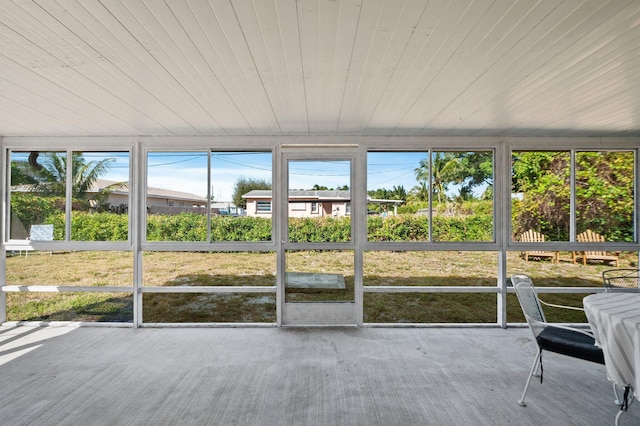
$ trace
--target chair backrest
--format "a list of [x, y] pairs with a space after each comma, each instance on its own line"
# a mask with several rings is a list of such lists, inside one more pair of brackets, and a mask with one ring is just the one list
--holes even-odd
[[534, 286], [530, 277], [522, 274], [515, 274], [510, 278], [515, 289], [517, 297], [526, 320], [535, 336], [537, 336], [544, 327], [541, 323], [546, 323], [546, 318], [537, 297]]
[[[576, 236], [576, 241], [581, 242], [605, 242], [605, 237], [595, 232], [588, 228], [587, 230], [577, 235]], [[598, 256], [607, 253], [603, 251], [586, 251], [584, 252], [587, 257], [591, 255], [592, 256]]]
[[523, 242], [545, 242], [545, 238], [544, 235], [531, 229], [529, 229], [521, 234], [520, 237], [520, 241]]
[[639, 291], [640, 271], [637, 269], [628, 268], [630, 269], [613, 269], [604, 271], [602, 274], [605, 291], [610, 292], [618, 290], [630, 290]]

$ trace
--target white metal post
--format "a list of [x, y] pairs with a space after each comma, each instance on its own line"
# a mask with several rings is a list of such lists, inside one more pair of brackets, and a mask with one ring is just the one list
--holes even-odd
[[[500, 142], [494, 153], [494, 236], [498, 245], [498, 266], [497, 277], [498, 281], [497, 306], [497, 322], [500, 327], [506, 328], [507, 322], [507, 289], [506, 285], [507, 279], [507, 247], [512, 234], [511, 223], [511, 186], [506, 183], [511, 181], [511, 151], [507, 149], [504, 142]], [[497, 180], [496, 177], [502, 177]]]
[[0, 189], [2, 196], [2, 222], [0, 226], [0, 236], [2, 244], [0, 252], [0, 324], [4, 323], [6, 320], [6, 294], [1, 287], [7, 284], [6, 281], [6, 251], [5, 242], [7, 241], [8, 219], [8, 194], [9, 192], [8, 185], [10, 181], [10, 167], [8, 167], [7, 151], [2, 143], [2, 139], [0, 136], [0, 146], [1, 150], [0, 163], [1, 170], [4, 171], [0, 175]]
[[133, 258], [133, 327], [137, 328], [141, 326], [143, 322], [142, 309], [142, 300], [143, 270], [141, 244], [145, 234], [146, 206], [146, 196], [144, 196], [146, 189], [146, 163], [145, 158], [146, 154], [146, 150], [141, 147], [138, 141], [132, 142], [132, 163], [130, 167], [130, 203], [129, 216], [131, 224], [130, 235], [132, 244]]

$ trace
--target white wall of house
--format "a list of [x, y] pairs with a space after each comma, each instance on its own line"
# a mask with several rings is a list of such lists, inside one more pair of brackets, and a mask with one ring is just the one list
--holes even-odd
[[108, 196], [107, 202], [112, 206], [127, 205], [129, 204], [129, 199], [128, 194], [113, 193]]
[[[345, 216], [350, 214], [349, 201], [334, 201], [328, 202], [304, 201], [289, 202], [288, 217], [292, 218], [315, 217], [323, 217], [327, 216], [340, 217]], [[264, 209], [267, 203], [272, 206], [271, 199], [247, 199], [247, 206], [246, 211], [248, 216], [259, 217], [265, 217], [270, 218], [272, 215], [272, 208], [267, 211]]]

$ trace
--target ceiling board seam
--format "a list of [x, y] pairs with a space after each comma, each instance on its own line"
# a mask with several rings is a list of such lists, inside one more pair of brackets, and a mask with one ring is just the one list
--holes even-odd
[[[419, 93], [412, 94], [413, 100], [404, 109], [404, 113], [400, 114], [391, 130], [392, 134], [396, 133], [400, 124], [414, 107], [417, 105], [419, 100], [432, 84], [434, 76], [429, 81], [425, 82], [423, 88], [421, 88]], [[447, 33], [447, 35], [439, 44], [429, 60], [424, 66], [424, 71], [419, 75], [421, 76], [432, 67], [432, 64], [434, 60], [438, 55], [446, 42], [450, 38], [450, 33]], [[432, 34], [443, 25], [442, 22], [449, 8], [457, 4], [454, 2], [449, 2], [446, 8], [439, 16], [430, 34]], [[458, 14], [456, 24], [452, 25], [451, 28], [457, 28], [457, 25], [465, 12]], [[472, 2], [469, 2], [464, 10], [464, 11], [468, 10]], [[440, 71], [436, 69], [435, 74], [439, 73]]]
[[[208, 108], [204, 106], [183, 82], [163, 65], [160, 59], [158, 58], [148, 50], [142, 41], [136, 38], [140, 44], [157, 62], [163, 68], [172, 76], [176, 84], [181, 87], [183, 91], [199, 108], [202, 112], [212, 120], [218, 128], [222, 129], [225, 134], [228, 134], [227, 130], [220, 125]], [[158, 47], [180, 72], [184, 74], [187, 79], [189, 79], [188, 75], [182, 67], [175, 61], [170, 53], [166, 49], [163, 44], [159, 42], [155, 35], [150, 32], [147, 28], [140, 20], [133, 10], [124, 3], [124, 6], [146, 31], [149, 36], [155, 43]], [[164, 32], [179, 50], [181, 50], [176, 42], [166, 30], [157, 14], [147, 4], [145, 0], [141, 0], [146, 9], [160, 27], [160, 31]], [[154, 4], [164, 4], [169, 9], [164, 0], [160, 3], [151, 3]], [[195, 130], [200, 133], [199, 127], [194, 126]], [[126, 4], [132, 4], [132, 2]], [[185, 59], [188, 60], [185, 55]]]
[[[237, 14], [236, 8], [231, 1], [231, 7], [233, 11], [235, 17], [240, 27], [241, 32], [245, 43], [248, 48], [249, 55], [250, 55], [259, 78], [262, 86], [267, 94], [267, 99], [277, 125], [278, 130], [282, 135], [282, 128], [277, 114], [272, 101], [265, 86], [263, 77], [260, 71], [260, 69], [256, 61], [253, 53], [250, 48], [244, 28], [240, 24], [240, 20]], [[255, 13], [255, 6], [254, 11]]]
[[[36, 2], [37, 6], [41, 8], [43, 11], [60, 25], [64, 27], [69, 33], [74, 35], [79, 40], [83, 40], [83, 44], [110, 63], [113, 67], [117, 69], [135, 85], [139, 86], [136, 81], [124, 72], [111, 61], [103, 56], [102, 54], [91, 45], [87, 43], [73, 30], [67, 25], [54, 16], [49, 10], [45, 9], [39, 4]], [[164, 126], [153, 118], [149, 116], [139, 109], [138, 106], [120, 97], [116, 97], [119, 101], [129, 106], [134, 110], [138, 111], [140, 115], [145, 116], [148, 120], [153, 122], [158, 126], [168, 131]], [[89, 78], [85, 75], [81, 74], [71, 66], [70, 67], [73, 71], [81, 75], [94, 84], [107, 92], [110, 92], [108, 88], [104, 87], [101, 83], [93, 79]], [[74, 47], [74, 49], [80, 52], [80, 54], [86, 55]], [[142, 132], [142, 130], [138, 128], [138, 132]], [[56, 31], [50, 28], [55, 33]], [[79, 24], [84, 26], [81, 22]]]
[[[253, 129], [251, 125], [240, 109], [227, 89], [221, 82], [219, 78], [206, 59], [179, 18], [176, 16], [175, 12], [168, 4], [165, 0], [164, 2], [170, 12], [177, 23], [180, 27], [187, 38], [192, 43], [193, 47], [200, 57], [200, 58], [215, 79], [219, 85], [221, 90], [227, 95], [229, 101], [235, 108], [237, 113], [241, 116], [245, 123], [245, 125], [249, 127], [253, 134]], [[221, 125], [215, 117], [212, 117], [220, 128], [225, 128], [225, 127]], [[204, 81], [208, 81], [207, 77], [203, 75], [200, 75]], [[195, 70], [197, 67], [192, 62], [191, 64]], [[198, 23], [200, 26], [200, 22], [196, 20]], [[210, 89], [215, 90], [211, 86]], [[207, 109], [203, 104], [203, 108]], [[229, 132], [225, 129], [225, 133]], [[191, 10], [190, 6], [188, 10]]]
[[[101, 6], [103, 10], [111, 16], [115, 22], [117, 22], [124, 32], [128, 34], [135, 43], [147, 53], [147, 57], [151, 59], [163, 70], [165, 75], [176, 83], [175, 79], [169, 71], [161, 64], [157, 60], [151, 52], [147, 48], [114, 14], [111, 10], [104, 5], [103, 0], [98, 0], [98, 2]], [[154, 98], [158, 99], [161, 103], [178, 117], [195, 132], [199, 133], [196, 128], [179, 114], [154, 95], [152, 95]], [[142, 24], [132, 15], [137, 22], [142, 26]], [[118, 38], [114, 33], [114, 38], [118, 39]], [[94, 16], [91, 12], [87, 11], [89, 13]]]
[[[347, 71], [344, 79], [344, 83], [342, 93], [342, 97], [340, 101], [340, 106], [338, 116], [338, 120], [336, 120], [335, 133], [336, 135], [338, 133], [340, 128], [340, 124], [343, 118], [343, 110], [345, 103], [346, 89], [350, 80], [351, 72], [350, 72], [352, 65], [354, 52], [356, 47], [357, 35], [359, 32], [360, 23], [362, 14], [363, 5], [361, 0], [359, 7], [358, 17], [356, 21], [356, 26], [353, 39], [352, 40], [351, 47], [348, 64], [347, 65]], [[337, 44], [337, 38], [336, 41]]]
[[[476, 108], [476, 110], [467, 115], [467, 118], [472, 117], [480, 111], [486, 108], [489, 104], [494, 103], [502, 96], [504, 92], [511, 90], [511, 86], [504, 84], [502, 89], [493, 92], [493, 97], [480, 106]], [[546, 37], [559, 27], [561, 23], [567, 21], [567, 16], [571, 16], [581, 6], [576, 6], [571, 13], [565, 16], [562, 21], [556, 23], [549, 29], [539, 36], [536, 44], [541, 44]], [[532, 62], [542, 54], [550, 49], [549, 45], [545, 45], [545, 49], [540, 49], [540, 52], [534, 57], [528, 57], [527, 65]], [[539, 65], [534, 69], [528, 69], [527, 76], [533, 73], [538, 69], [548, 63], [550, 59], [548, 59], [547, 61]], [[572, 30], [578, 26], [579, 26], [592, 15], [591, 14], [586, 17], [582, 18], [578, 23], [572, 24]], [[556, 11], [560, 7], [560, 3], [553, 10], [546, 15], [542, 22], [550, 17], [552, 12]], [[505, 83], [517, 73], [515, 69], [509, 77], [504, 79]], [[486, 73], [482, 73], [474, 82], [480, 81], [480, 79], [486, 75]], [[525, 56], [528, 51], [523, 51], [517, 58]], [[464, 119], [458, 122], [455, 127], [458, 127], [464, 123]], [[578, 37], [574, 42], [564, 48], [563, 51], [578, 41]], [[525, 68], [525, 64], [520, 64], [519, 69]], [[566, 35], [569, 31], [565, 31]], [[449, 106], [453, 104], [452, 102]]]

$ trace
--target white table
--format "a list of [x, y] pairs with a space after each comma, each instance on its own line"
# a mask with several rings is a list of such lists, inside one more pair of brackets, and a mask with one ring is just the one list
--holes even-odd
[[[586, 296], [583, 300], [586, 315], [597, 342], [603, 350], [608, 379], [620, 387], [629, 387], [636, 391], [640, 389], [640, 293], [624, 293], [618, 292], [616, 293], [603, 293]], [[616, 419], [616, 425], [622, 412], [621, 410]]]

